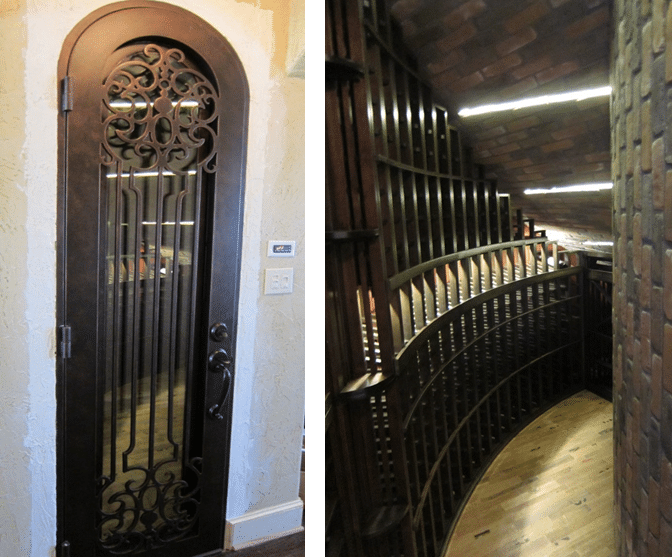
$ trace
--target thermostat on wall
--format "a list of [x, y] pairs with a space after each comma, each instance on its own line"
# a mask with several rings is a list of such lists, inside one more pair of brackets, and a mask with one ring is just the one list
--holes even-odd
[[295, 257], [295, 241], [269, 241], [268, 248], [268, 257]]

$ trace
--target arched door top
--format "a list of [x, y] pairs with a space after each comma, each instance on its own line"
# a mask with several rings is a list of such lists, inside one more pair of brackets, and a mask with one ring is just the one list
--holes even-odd
[[209, 24], [185, 9], [161, 2], [131, 1], [108, 5], [90, 14], [67, 36], [58, 66], [63, 99], [59, 122], [59, 216], [57, 320], [61, 336], [58, 361], [58, 541], [62, 555], [176, 557], [209, 554], [223, 547], [237, 326], [249, 96], [248, 85], [240, 60], [230, 44]]
[[[71, 55], [78, 41], [85, 35], [88, 28], [113, 15], [130, 15], [120, 19], [132, 30], [137, 29], [136, 37], [145, 37], [150, 41], [154, 33], [158, 36], [171, 35], [194, 51], [200, 58], [209, 60], [211, 64], [224, 63], [228, 71], [236, 74], [233, 79], [242, 83], [249, 97], [247, 79], [243, 66], [236, 52], [230, 44], [213, 26], [190, 11], [176, 5], [148, 0], [127, 0], [106, 5], [92, 12], [78, 23], [70, 32], [64, 41], [58, 65], [58, 74], [62, 76], [67, 75], [70, 69]], [[114, 36], [114, 29], [109, 29], [98, 37], [102, 39]], [[91, 56], [99, 55], [99, 51], [94, 43]], [[150, 20], [159, 23], [158, 27], [151, 27]]]

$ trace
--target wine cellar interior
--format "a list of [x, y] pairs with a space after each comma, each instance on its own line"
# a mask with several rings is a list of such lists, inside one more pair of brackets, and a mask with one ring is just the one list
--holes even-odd
[[[440, 37], [429, 8], [421, 2], [373, 0], [327, 0], [326, 9], [326, 547], [328, 556], [441, 556], [463, 504], [498, 451], [528, 423], [564, 398], [586, 388], [610, 400], [612, 395], [612, 249], [594, 250], [576, 241], [611, 238], [611, 192], [580, 197], [573, 231], [562, 239], [553, 238], [543, 226], [572, 227], [563, 211], [545, 212], [543, 201], [527, 201], [509, 170], [525, 166], [509, 157], [496, 159], [480, 137], [501, 125], [493, 120], [461, 125], [453, 102], [461, 97], [432, 67], [451, 56], [465, 27], [487, 10], [506, 23], [540, 5], [549, 7], [561, 2], [504, 2], [511, 12], [507, 20], [493, 2], [449, 2], [434, 14], [453, 35]], [[577, 135], [596, 136], [589, 154], [599, 163], [582, 167], [600, 179], [609, 178], [609, 165], [598, 162], [609, 156], [608, 102], [589, 104], [575, 137], [577, 151], [587, 148]], [[580, 3], [605, 41], [607, 24], [602, 2]], [[536, 148], [531, 135], [526, 152], [520, 156], [533, 167], [532, 151], [552, 165], [554, 149]], [[538, 133], [547, 133], [555, 116], [534, 117]], [[548, 185], [555, 177], [539, 175], [537, 169], [528, 173], [537, 184]], [[608, 80], [587, 53], [590, 76]], [[565, 159], [555, 161], [555, 168], [565, 168], [575, 155], [564, 153]], [[591, 134], [591, 118], [607, 127]], [[554, 141], [563, 141], [561, 128], [551, 130]], [[428, 47], [446, 46], [440, 57]], [[417, 28], [421, 21], [431, 31], [423, 35]], [[508, 30], [516, 36], [522, 32], [511, 23]], [[488, 101], [486, 88], [479, 97]]]

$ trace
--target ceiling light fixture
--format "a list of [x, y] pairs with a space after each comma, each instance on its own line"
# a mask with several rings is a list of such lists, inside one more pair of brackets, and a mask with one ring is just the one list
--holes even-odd
[[609, 96], [612, 90], [611, 86], [605, 86], [596, 88], [557, 94], [546, 95], [502, 103], [485, 105], [477, 107], [460, 109], [458, 116], [465, 117], [509, 110], [516, 110], [529, 107], [546, 105], [572, 101], [580, 101], [596, 97]]
[[614, 183], [608, 182], [602, 183], [594, 183], [566, 186], [558, 186], [550, 188], [545, 188], [525, 189], [524, 194], [530, 195], [543, 194], [564, 193], [591, 192], [612, 189]]
[[[147, 108], [148, 104], [146, 101], [130, 100], [114, 100], [109, 103], [111, 107], [118, 108]], [[179, 103], [182, 108], [191, 107], [199, 107], [200, 105], [199, 101], [195, 100], [183, 100], [181, 101], [171, 101], [171, 106], [176, 107]], [[155, 102], [150, 102], [149, 105], [153, 106]]]
[[[134, 178], [156, 177], [160, 176], [158, 171], [140, 171], [133, 174]], [[177, 175], [174, 172], [167, 170], [162, 171], [162, 176], [166, 177], [168, 176], [172, 177]], [[192, 176], [197, 175], [197, 170], [187, 170], [187, 175]], [[105, 176], [108, 178], [116, 178], [118, 175], [115, 173], [110, 173]], [[126, 178], [130, 177], [130, 173], [122, 172], [121, 177]]]
[[592, 246], [613, 246], [613, 241], [587, 241], [583, 242], [583, 245]]

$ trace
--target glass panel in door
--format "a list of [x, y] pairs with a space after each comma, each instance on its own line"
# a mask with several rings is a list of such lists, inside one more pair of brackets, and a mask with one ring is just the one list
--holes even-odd
[[101, 106], [105, 140], [102, 146], [101, 190], [106, 192], [105, 212], [106, 262], [103, 270], [106, 293], [104, 320], [105, 355], [102, 423], [101, 472], [99, 480], [99, 543], [113, 553], [127, 553], [157, 547], [198, 533], [201, 463], [197, 426], [190, 422], [193, 393], [200, 388], [194, 381], [197, 324], [202, 323], [200, 300], [202, 295], [203, 267], [199, 241], [204, 235], [203, 201], [206, 197], [214, 129], [214, 90], [208, 79], [198, 72], [179, 49], [147, 44], [129, 48], [104, 83], [105, 95]]

